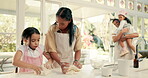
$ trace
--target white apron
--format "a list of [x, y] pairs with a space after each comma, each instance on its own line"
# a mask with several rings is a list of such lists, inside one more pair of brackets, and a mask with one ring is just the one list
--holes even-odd
[[[114, 51], [114, 60], [117, 61], [119, 59], [125, 59], [130, 60], [134, 59], [134, 55], [132, 51], [132, 49], [130, 49], [130, 48], [127, 44], [125, 40], [124, 43], [124, 44], [127, 49], [129, 52], [129, 53], [122, 57], [120, 57], [121, 49], [122, 49], [119, 43], [120, 42], [116, 42], [115, 44]], [[134, 30], [133, 26], [130, 26], [129, 34], [130, 32], [130, 34], [134, 33], [138, 33]], [[136, 42], [134, 38], [132, 41], [132, 43], [136, 48], [135, 42]], [[118, 33], [117, 32], [117, 34], [118, 34]]]
[[129, 53], [121, 57], [120, 54], [122, 49], [119, 43], [117, 41], [114, 48], [114, 60], [117, 61], [118, 59], [122, 59], [131, 60], [134, 58], [134, 55], [132, 51], [128, 45], [127, 44], [125, 40], [124, 43], [124, 44], [127, 49], [129, 52]]
[[[61, 33], [55, 32], [55, 38], [57, 50], [57, 52], [61, 60], [61, 62], [66, 62], [72, 64], [73, 62], [73, 52], [76, 39], [74, 37], [74, 40], [71, 47], [70, 45], [69, 47], [69, 34], [65, 33]], [[56, 62], [53, 63], [54, 67], [59, 67], [59, 64], [58, 66]]]

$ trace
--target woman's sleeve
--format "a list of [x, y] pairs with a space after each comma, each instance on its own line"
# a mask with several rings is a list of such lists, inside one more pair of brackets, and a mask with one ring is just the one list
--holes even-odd
[[81, 35], [79, 28], [77, 28], [76, 33], [76, 37], [75, 35], [76, 39], [76, 42], [74, 48], [75, 53], [76, 51], [81, 50], [82, 46]]
[[55, 38], [54, 33], [52, 25], [49, 29], [47, 35], [46, 33], [45, 44], [45, 52], [57, 52], [56, 49]]

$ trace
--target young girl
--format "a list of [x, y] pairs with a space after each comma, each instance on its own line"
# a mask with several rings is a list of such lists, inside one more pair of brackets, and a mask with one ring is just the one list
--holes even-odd
[[[129, 28], [130, 31], [131, 21], [126, 17], [127, 13], [124, 11], [120, 11], [120, 15], [119, 13], [118, 17], [120, 21], [120, 24], [117, 30], [119, 31], [123, 29], [124, 28]], [[128, 53], [128, 51], [127, 51], [125, 46], [123, 42], [124, 41], [119, 40], [119, 44], [121, 45], [122, 49], [120, 56], [122, 56]], [[135, 54], [135, 48], [132, 44], [132, 39], [126, 39], [126, 41], [128, 45], [134, 52]], [[123, 37], [127, 34], [128, 34], [130, 33], [125, 33], [121, 36]]]
[[[13, 61], [13, 65], [20, 67], [19, 72], [31, 72], [35, 71], [37, 75], [38, 74], [41, 74], [42, 67], [41, 69], [40, 65], [41, 67], [43, 60], [43, 53], [44, 49], [43, 46], [39, 45], [40, 38], [40, 34], [38, 30], [36, 28], [32, 27], [29, 27], [25, 29], [22, 34], [22, 38], [21, 45], [18, 49], [14, 57]], [[50, 57], [45, 54], [45, 51], [44, 53], [45, 57], [49, 59]]]

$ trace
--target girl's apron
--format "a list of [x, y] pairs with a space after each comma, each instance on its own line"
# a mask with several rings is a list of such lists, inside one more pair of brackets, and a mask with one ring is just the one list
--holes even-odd
[[[28, 56], [28, 51], [27, 46], [24, 53], [24, 56], [22, 60], [23, 62], [35, 65], [40, 66], [42, 65], [43, 58], [42, 55], [43, 51], [38, 47], [36, 49], [40, 52], [40, 56], [36, 57], [34, 57]], [[20, 67], [19, 72], [33, 72], [35, 70], [25, 68], [21, 68]]]

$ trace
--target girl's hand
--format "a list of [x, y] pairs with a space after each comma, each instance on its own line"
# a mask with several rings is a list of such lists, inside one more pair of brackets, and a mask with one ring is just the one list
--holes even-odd
[[67, 74], [65, 73], [67, 72], [70, 65], [68, 64], [70, 63], [64, 62], [63, 62], [60, 64], [63, 74]]
[[35, 71], [37, 75], [40, 75], [42, 70], [42, 68], [35, 65], [31, 65], [33, 66], [31, 68]]
[[80, 69], [82, 68], [82, 64], [79, 63], [79, 61], [74, 61], [73, 64], [74, 65]]

